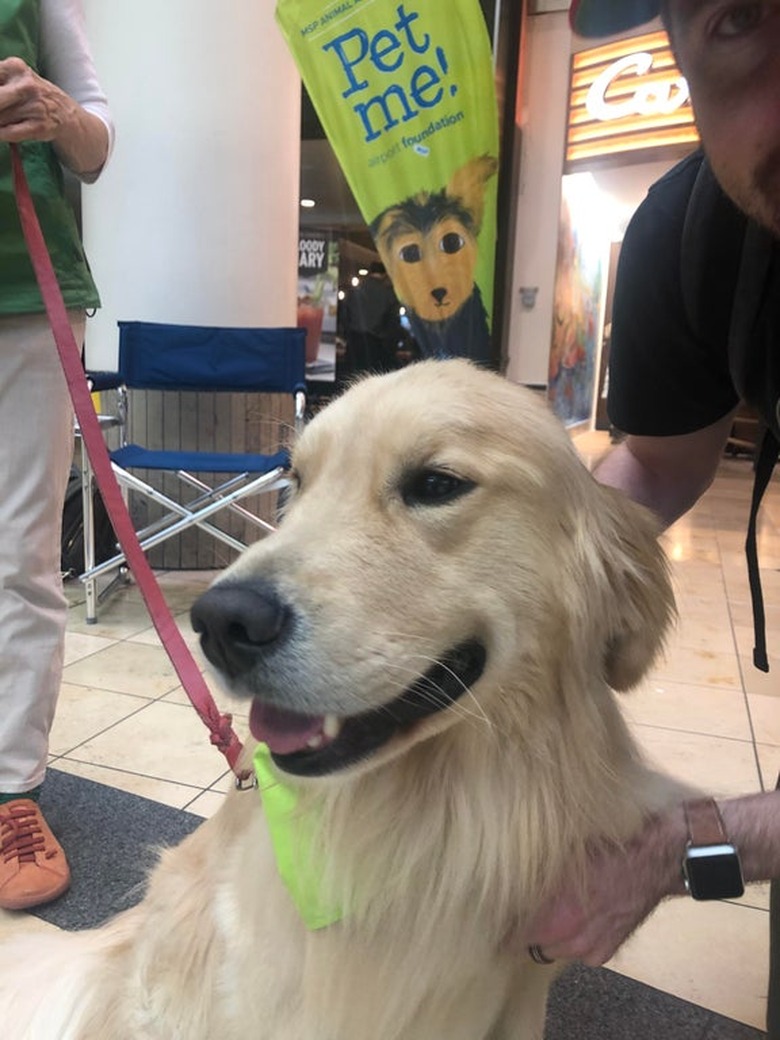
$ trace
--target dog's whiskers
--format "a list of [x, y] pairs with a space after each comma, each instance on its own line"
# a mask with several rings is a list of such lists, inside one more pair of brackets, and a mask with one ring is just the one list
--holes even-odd
[[476, 709], [475, 711], [470, 711], [459, 701], [454, 702], [452, 706], [457, 712], [465, 717], [475, 719], [486, 724], [490, 729], [493, 725], [470, 686], [462, 682], [459, 678], [452, 670], [448, 668], [449, 673], [459, 682], [463, 689], [463, 695], [468, 697], [473, 703]]
[[[437, 708], [449, 710], [465, 719], [484, 723], [492, 729], [492, 723], [482, 708], [470, 687], [464, 683], [451, 668], [447, 668], [448, 672], [462, 688], [464, 696], [469, 695], [478, 710], [472, 711], [466, 708], [460, 700], [454, 700], [440, 687], [429, 680], [425, 680], [425, 688], [420, 691], [422, 697]], [[421, 657], [422, 662], [427, 665], [442, 665], [441, 661], [433, 657]], [[415, 675], [408, 666], [403, 666], [411, 676]], [[402, 666], [398, 665], [392, 665], [396, 670], [400, 670]], [[405, 686], [399, 685], [399, 689], [404, 690]], [[388, 710], [392, 708], [389, 704]]]

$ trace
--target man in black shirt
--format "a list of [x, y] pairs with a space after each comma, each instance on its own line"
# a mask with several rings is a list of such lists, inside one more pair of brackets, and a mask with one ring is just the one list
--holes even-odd
[[[618, 276], [619, 286], [614, 303], [612, 337], [616, 345], [610, 368], [609, 416], [616, 428], [640, 436], [687, 434], [716, 422], [736, 408], [738, 397], [729, 368], [728, 341], [731, 308], [747, 220], [721, 191], [719, 214], [708, 211], [695, 229], [690, 227], [691, 195], [705, 159], [700, 151], [683, 160], [652, 187], [629, 224], [624, 237]], [[687, 265], [707, 304], [694, 314], [694, 301], [687, 297], [682, 272]], [[682, 253], [695, 249], [687, 264]], [[717, 225], [710, 236], [708, 225]], [[708, 292], [703, 283], [713, 283]], [[687, 240], [695, 235], [696, 243]]]
[[[714, 478], [740, 397], [757, 406], [769, 428], [779, 435], [780, 360], [780, 154], [780, 1], [770, 0], [574, 0], [570, 14], [573, 29], [585, 37], [618, 33], [662, 15], [680, 68], [687, 79], [707, 160], [699, 153], [680, 164], [653, 187], [626, 231], [616, 285], [612, 327], [609, 410], [612, 423], [628, 434], [596, 470], [599, 480], [621, 489], [671, 523], [693, 505]], [[571, 957], [592, 964], [604, 963], [663, 897], [685, 893], [681, 864], [691, 840], [683, 806], [652, 820], [626, 851], [595, 850], [586, 899], [565, 887], [542, 913], [526, 939], [550, 958]], [[780, 877], [780, 790], [718, 802], [726, 844], [737, 849], [746, 882]], [[773, 884], [772, 937], [768, 1031], [769, 1040], [780, 1040], [780, 943], [777, 886]]]
[[[737, 209], [715, 180], [708, 160], [699, 151], [676, 166], [652, 187], [631, 221], [625, 235], [617, 279], [612, 324], [609, 413], [612, 424], [630, 435], [623, 447], [599, 469], [599, 478], [624, 488], [625, 473], [639, 467], [630, 489], [669, 523], [688, 508], [711, 481], [738, 402], [745, 399], [759, 411], [766, 424], [779, 435], [777, 402], [780, 391], [780, 352], [772, 348], [780, 322], [780, 249], [776, 238]], [[710, 449], [685, 463], [695, 469], [683, 475], [683, 485], [672, 487], [648, 479], [642, 468], [647, 451], [672, 460], [688, 448], [671, 438], [700, 433]], [[740, 282], [740, 278], [750, 279], [750, 292]]]

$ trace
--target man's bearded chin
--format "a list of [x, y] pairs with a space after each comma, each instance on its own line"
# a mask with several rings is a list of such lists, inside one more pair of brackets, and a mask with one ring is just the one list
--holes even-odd
[[753, 218], [771, 231], [776, 237], [780, 239], [780, 146], [771, 152], [759, 163], [754, 172], [751, 183], [751, 208], [748, 212]]
[[750, 172], [746, 171], [740, 177], [739, 164], [722, 163], [719, 156], [709, 155], [711, 165], [717, 179], [723, 189], [740, 210], [756, 222], [770, 231], [775, 237], [780, 238], [780, 146], [763, 156]]

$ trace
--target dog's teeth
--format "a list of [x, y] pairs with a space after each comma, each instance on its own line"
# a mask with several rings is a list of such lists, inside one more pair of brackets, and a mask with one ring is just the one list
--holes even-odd
[[323, 732], [324, 736], [331, 740], [335, 739], [339, 734], [341, 727], [341, 721], [334, 715], [330, 714], [325, 716], [323, 726]]
[[334, 740], [339, 734], [341, 727], [341, 721], [334, 715], [326, 715], [323, 720], [322, 728], [320, 732], [312, 736], [307, 742], [307, 747], [312, 750], [318, 750], [327, 742]]

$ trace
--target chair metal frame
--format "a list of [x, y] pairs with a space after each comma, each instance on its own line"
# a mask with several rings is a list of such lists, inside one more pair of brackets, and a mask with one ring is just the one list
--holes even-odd
[[[78, 420], [74, 418], [74, 435], [80, 446], [81, 493], [83, 524], [83, 571], [79, 578], [85, 584], [86, 606], [86, 618], [88, 623], [95, 623], [98, 598], [103, 598], [126, 577], [126, 568], [119, 566], [116, 575], [98, 596], [97, 576], [85, 581], [84, 574], [94, 570], [96, 553], [95, 536], [94, 494], [96, 483], [85, 440], [82, 436]], [[116, 373], [87, 373], [91, 391], [98, 393], [106, 389], [117, 390], [116, 411], [109, 413], [99, 412], [97, 418], [102, 432], [117, 430], [121, 444], [126, 436], [127, 397], [116, 384]]]
[[[127, 501], [131, 493], [141, 494], [164, 509], [164, 514], [136, 533], [144, 552], [194, 526], [239, 552], [248, 544], [210, 521], [225, 509], [258, 529], [264, 535], [273, 531], [274, 526], [239, 503], [249, 496], [276, 491], [285, 486], [289, 459], [287, 446], [272, 454], [189, 451], [174, 449], [151, 450], [127, 441], [127, 423], [132, 389], [151, 390], [292, 394], [294, 405], [294, 433], [301, 433], [306, 409], [305, 359], [305, 330], [296, 328], [255, 329], [178, 325], [137, 321], [120, 321], [118, 372], [90, 374], [96, 390], [113, 386], [118, 393], [117, 423], [120, 433], [120, 447], [109, 452], [115, 475]], [[85, 557], [81, 580], [85, 586], [87, 623], [97, 620], [98, 579], [116, 570], [118, 577], [127, 566], [123, 551], [96, 566], [94, 556], [94, 520], [92, 510], [93, 474], [85, 451], [83, 455], [84, 535]], [[164, 471], [175, 475], [183, 487], [196, 491], [196, 496], [185, 502], [177, 501], [130, 470]], [[227, 479], [212, 487], [199, 474], [220, 474]]]

